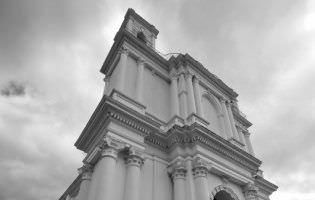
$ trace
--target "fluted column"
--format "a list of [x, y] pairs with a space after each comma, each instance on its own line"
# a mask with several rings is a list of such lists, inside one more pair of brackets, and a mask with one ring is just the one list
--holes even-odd
[[81, 176], [81, 180], [79, 192], [76, 198], [76, 200], [86, 200], [88, 199], [88, 195], [89, 187], [92, 175], [92, 166], [86, 164], [82, 167], [78, 169], [79, 173]]
[[188, 97], [188, 115], [190, 115], [192, 113], [196, 113], [195, 101], [193, 88], [192, 81], [192, 73], [191, 75], [188, 71], [188, 73], [186, 73], [186, 85]]
[[145, 64], [143, 59], [139, 58], [137, 62], [138, 64], [138, 68], [136, 84], [136, 100], [141, 103], [142, 103], [143, 99], [143, 88], [144, 72], [144, 64]]
[[226, 134], [228, 139], [233, 137], [233, 132], [231, 126], [230, 120], [229, 118], [229, 114], [227, 110], [226, 104], [226, 100], [222, 98], [220, 100], [223, 113], [224, 117], [225, 126], [226, 128], [225, 127]]
[[186, 196], [185, 188], [186, 174], [187, 172], [185, 164], [183, 160], [177, 160], [173, 166], [172, 167], [171, 175], [173, 180], [174, 186], [174, 200], [185, 200]]
[[195, 77], [194, 79], [193, 77], [193, 82], [194, 94], [195, 98], [196, 108], [197, 115], [201, 116], [201, 117], [203, 116], [201, 106], [201, 102], [200, 87], [199, 80]]
[[234, 138], [238, 140], [239, 140], [239, 138], [236, 128], [234, 119], [231, 108], [230, 102], [228, 102], [227, 105], [227, 109], [229, 117], [230, 121], [229, 119], [230, 122], [233, 135]]
[[171, 102], [172, 106], [171, 104], [172, 113], [173, 117], [175, 115], [179, 116], [180, 115], [179, 112], [179, 103], [178, 92], [177, 77], [175, 73], [174, 73], [172, 74], [171, 75]]
[[180, 109], [181, 117], [184, 119], [188, 118], [187, 117], [187, 93], [185, 85], [185, 79], [183, 71], [179, 76], [179, 95], [180, 105]]
[[195, 188], [196, 200], [208, 200], [209, 198], [209, 193], [207, 177], [208, 172], [208, 168], [206, 163], [200, 158], [195, 158], [195, 159], [193, 162], [193, 168], [192, 168], [194, 179]]
[[248, 183], [243, 189], [244, 197], [245, 195], [245, 200], [258, 200], [258, 187], [251, 183]]
[[117, 85], [117, 89], [122, 92], [124, 91], [125, 85], [126, 75], [126, 71], [128, 55], [129, 51], [126, 49], [124, 48], [120, 50], [120, 59], [118, 64], [119, 76]]
[[126, 158], [127, 170], [125, 185], [125, 187], [124, 200], [139, 200], [140, 198], [140, 184], [141, 176], [140, 178], [141, 172], [141, 166], [143, 165], [144, 161], [143, 157], [137, 152], [133, 150], [131, 150]]
[[252, 145], [250, 139], [250, 133], [248, 132], [244, 132], [245, 142], [247, 149], [250, 154], [254, 155], [254, 153]]
[[115, 179], [116, 161], [118, 152], [116, 148], [110, 147], [104, 147], [106, 148], [102, 149], [101, 156], [96, 166], [98, 171], [97, 174], [98, 177], [92, 177], [98, 179], [98, 184], [95, 184], [96, 189], [94, 190], [90, 190], [88, 200], [96, 200], [113, 199], [114, 193], [113, 193], [115, 190], [113, 182]]

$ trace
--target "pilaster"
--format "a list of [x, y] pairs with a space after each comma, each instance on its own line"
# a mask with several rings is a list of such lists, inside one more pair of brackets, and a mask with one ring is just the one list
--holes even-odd
[[233, 137], [237, 140], [239, 140], [239, 137], [237, 132], [235, 123], [231, 108], [231, 104], [230, 102], [226, 102], [228, 103], [226, 104], [229, 117], [232, 131], [233, 135]]
[[144, 73], [144, 69], [145, 61], [141, 58], [140, 57], [137, 61], [138, 67], [137, 75], [136, 86], [136, 100], [141, 103], [143, 102], [143, 87]]
[[196, 108], [197, 116], [198, 114], [201, 118], [203, 116], [202, 112], [201, 103], [200, 86], [199, 81], [197, 77], [194, 77], [193, 80], [194, 95], [195, 97]]
[[180, 115], [179, 110], [179, 106], [178, 89], [178, 78], [174, 68], [173, 68], [170, 75], [171, 77], [171, 103], [172, 115], [174, 116], [178, 116]]
[[185, 75], [186, 79], [186, 84], [188, 99], [188, 115], [190, 115], [192, 113], [196, 113], [195, 101], [193, 88], [192, 81], [192, 74], [188, 72], [187, 71]]
[[118, 90], [122, 92], [123, 92], [125, 87], [126, 73], [127, 62], [129, 51], [129, 50], [124, 47], [122, 47], [119, 53], [120, 53], [120, 59], [118, 65], [119, 77], [119, 81], [117, 87]]

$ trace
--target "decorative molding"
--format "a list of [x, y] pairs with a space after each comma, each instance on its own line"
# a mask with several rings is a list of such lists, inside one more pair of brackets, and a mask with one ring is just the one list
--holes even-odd
[[236, 194], [232, 189], [225, 185], [220, 185], [216, 187], [215, 187], [211, 193], [210, 192], [210, 196], [209, 200], [214, 200], [215, 195], [219, 192], [221, 191], [225, 191], [226, 192], [231, 196], [233, 200], [239, 200], [238, 196]]
[[[170, 152], [175, 146], [180, 145], [184, 146], [187, 145], [200, 144], [205, 146], [209, 150], [220, 155], [229, 160], [251, 171], [256, 171], [262, 162], [238, 147], [232, 147], [230, 143], [224, 139], [218, 136], [207, 129], [207, 135], [203, 134], [197, 129], [202, 127], [196, 124], [192, 124], [190, 128], [186, 127], [180, 127], [176, 126], [172, 129], [167, 138], [164, 139], [160, 136], [154, 135], [152, 134], [145, 137], [145, 142], [154, 146], [166, 152]], [[191, 127], [195, 126], [195, 128]]]

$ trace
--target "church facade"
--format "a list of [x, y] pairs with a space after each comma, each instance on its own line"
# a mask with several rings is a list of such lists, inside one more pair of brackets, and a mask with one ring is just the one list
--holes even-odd
[[166, 59], [155, 50], [155, 40], [159, 32], [156, 28], [140, 16], [132, 9], [128, 9], [123, 22], [114, 39], [114, 43], [101, 69], [104, 75], [105, 87], [103, 97], [75, 144], [78, 149], [86, 153], [83, 163], [78, 176], [59, 199], [64, 200], [243, 200], [267, 200], [272, 193], [277, 190], [277, 186], [264, 179], [260, 166], [262, 162], [255, 157], [248, 128], [252, 125], [240, 111], [237, 104], [237, 94], [221, 80], [188, 54], [179, 54]]

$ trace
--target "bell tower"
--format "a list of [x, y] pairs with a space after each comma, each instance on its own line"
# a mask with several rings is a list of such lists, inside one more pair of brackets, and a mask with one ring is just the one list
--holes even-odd
[[114, 43], [109, 52], [101, 69], [105, 77], [104, 95], [75, 144], [76, 148], [82, 151], [86, 154], [78, 176], [59, 199], [62, 200], [217, 200], [267, 200], [273, 192], [277, 190], [277, 186], [266, 180], [260, 167], [262, 162], [255, 157], [250, 138], [253, 136], [248, 129], [252, 125], [238, 107], [237, 102], [238, 94], [221, 80], [188, 54], [181, 54], [167, 59], [159, 55], [155, 49], [155, 40], [159, 32], [156, 28], [140, 16], [132, 9], [128, 9], [123, 22], [114, 39]]

